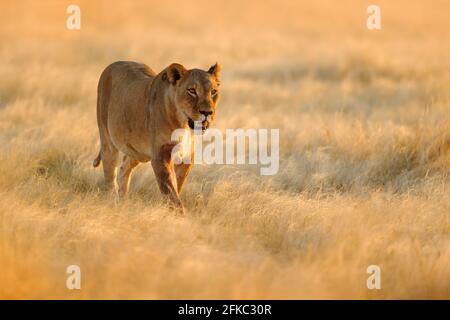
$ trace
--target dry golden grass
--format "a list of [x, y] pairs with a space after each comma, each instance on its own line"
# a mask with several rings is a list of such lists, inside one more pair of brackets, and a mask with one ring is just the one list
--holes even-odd
[[[365, 28], [367, 3], [359, 1], [225, 1], [153, 2], [132, 1], [109, 2], [77, 1], [82, 11], [82, 30], [69, 32], [65, 27], [66, 6], [74, 1], [5, 1], [0, 4], [0, 76], [0, 298], [442, 298], [450, 298], [450, 64], [449, 1], [377, 1], [382, 9], [382, 31], [372, 32]], [[279, 175], [262, 178], [252, 166], [195, 166], [182, 197], [189, 214], [180, 218], [164, 207], [149, 165], [141, 165], [133, 175], [130, 198], [116, 206], [113, 200], [101, 192], [102, 170], [90, 167], [99, 145], [95, 114], [96, 84], [102, 69], [114, 60], [140, 60], [159, 70], [175, 60], [189, 67], [207, 67], [217, 60], [223, 64], [222, 95], [216, 128], [281, 128], [281, 154]], [[366, 288], [366, 267], [372, 263], [382, 267], [382, 290], [371, 291]], [[66, 266], [77, 263], [82, 269], [82, 290], [66, 290]]]

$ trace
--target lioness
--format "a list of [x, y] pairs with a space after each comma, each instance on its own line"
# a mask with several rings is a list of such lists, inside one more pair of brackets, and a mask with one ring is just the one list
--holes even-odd
[[[179, 128], [194, 129], [194, 123], [200, 120], [202, 129], [206, 130], [214, 118], [219, 95], [218, 87], [221, 68], [217, 63], [207, 71], [196, 69], [187, 70], [182, 64], [174, 63], [157, 74], [145, 64], [125, 61], [111, 63], [102, 73], [98, 83], [97, 116], [101, 145], [99, 153], [92, 166], [97, 167], [102, 161], [107, 191], [114, 189], [119, 153], [124, 154], [117, 177], [118, 193], [119, 197], [124, 197], [127, 192], [131, 171], [141, 162], [151, 162], [161, 192], [169, 197], [171, 205], [185, 213], [179, 196], [192, 164], [174, 164], [171, 158], [172, 150], [177, 143], [171, 140], [172, 131]], [[193, 150], [190, 155], [193, 160]]]

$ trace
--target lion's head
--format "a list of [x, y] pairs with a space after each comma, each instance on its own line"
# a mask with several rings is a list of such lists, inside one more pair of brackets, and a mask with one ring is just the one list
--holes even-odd
[[219, 97], [219, 81], [221, 66], [217, 63], [210, 67], [208, 71], [197, 69], [192, 69], [188, 70], [180, 64], [174, 63], [165, 69], [165, 76], [173, 88], [173, 97], [174, 103], [177, 109], [178, 116], [180, 123], [187, 123], [191, 129], [201, 126], [202, 131], [205, 131], [209, 126], [211, 122], [215, 119], [216, 107]]

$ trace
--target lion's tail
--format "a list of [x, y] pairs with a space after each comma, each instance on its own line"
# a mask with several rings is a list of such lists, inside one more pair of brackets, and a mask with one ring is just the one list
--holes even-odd
[[101, 153], [99, 150], [98, 156], [94, 159], [93, 163], [93, 167], [98, 167], [101, 161]]

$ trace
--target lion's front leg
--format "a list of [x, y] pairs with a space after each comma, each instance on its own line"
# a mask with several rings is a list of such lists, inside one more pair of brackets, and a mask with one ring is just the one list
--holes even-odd
[[181, 193], [182, 188], [187, 178], [192, 167], [192, 164], [181, 164], [176, 166], [175, 167], [176, 177], [177, 181], [177, 185], [178, 189], [177, 188], [178, 193]]
[[171, 161], [171, 151], [173, 147], [172, 145], [166, 145], [161, 148], [160, 153], [151, 163], [161, 192], [169, 197], [170, 202], [172, 206], [184, 213], [184, 208], [181, 201], [179, 196], [177, 184], [177, 180], [173, 164]]

